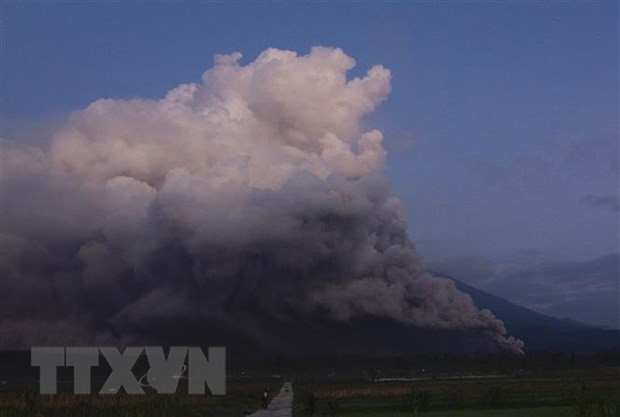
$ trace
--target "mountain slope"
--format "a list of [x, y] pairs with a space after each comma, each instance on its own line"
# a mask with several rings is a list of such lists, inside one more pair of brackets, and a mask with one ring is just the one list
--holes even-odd
[[620, 330], [596, 328], [571, 320], [554, 318], [512, 303], [500, 297], [487, 293], [444, 274], [433, 272], [433, 275], [453, 280], [460, 290], [470, 295], [478, 307], [489, 309], [504, 322], [510, 334], [523, 340], [527, 350], [538, 349], [547, 349], [551, 350], [584, 352], [615, 347], [620, 347]]

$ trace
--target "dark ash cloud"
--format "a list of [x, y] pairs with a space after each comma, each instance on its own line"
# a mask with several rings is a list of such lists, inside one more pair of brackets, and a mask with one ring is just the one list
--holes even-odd
[[468, 332], [517, 353], [523, 344], [507, 335], [503, 323], [486, 310], [477, 309], [470, 297], [458, 291], [450, 280], [435, 278], [427, 274], [409, 239], [399, 199], [391, 196], [382, 172], [385, 155], [381, 131], [362, 131], [361, 119], [383, 101], [390, 91], [390, 71], [378, 65], [370, 69], [365, 77], [347, 80], [346, 73], [355, 63], [339, 49], [313, 48], [308, 56], [269, 48], [248, 65], [239, 65], [240, 54], [216, 57], [216, 65], [204, 74], [202, 83], [180, 85], [160, 100], [100, 100], [71, 115], [69, 122], [43, 145], [20, 140], [3, 142], [3, 204], [0, 322], [3, 346], [27, 346], [33, 344], [89, 344], [112, 340], [118, 343], [167, 343], [201, 341], [210, 334], [225, 333], [266, 346], [263, 317], [272, 317], [284, 322], [320, 314], [343, 323], [368, 315], [416, 327]]

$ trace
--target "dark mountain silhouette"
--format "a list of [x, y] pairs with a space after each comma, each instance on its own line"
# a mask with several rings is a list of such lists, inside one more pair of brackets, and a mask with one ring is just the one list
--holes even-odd
[[444, 274], [433, 272], [437, 276], [452, 279], [460, 290], [470, 295], [478, 307], [489, 309], [504, 322], [510, 334], [523, 340], [526, 350], [543, 349], [558, 351], [585, 352], [603, 349], [620, 347], [620, 330], [594, 327], [569, 319], [559, 319], [536, 312], [508, 301], [498, 296], [493, 295], [464, 283]]
[[[160, 335], [161, 339], [150, 344], [160, 345], [226, 346], [231, 357], [239, 355], [247, 357], [278, 354], [307, 355], [353, 354], [370, 356], [383, 355], [404, 355], [450, 353], [491, 353], [501, 350], [484, 331], [460, 331], [412, 326], [390, 319], [367, 315], [344, 321], [335, 320], [326, 312], [315, 312], [311, 314], [293, 310], [273, 312], [263, 308], [260, 303], [251, 301], [239, 306], [232, 306], [225, 320], [186, 320], [180, 327], [177, 320], [167, 320], [160, 318], [144, 325], [152, 326], [146, 333]], [[460, 290], [470, 295], [477, 306], [482, 309], [488, 309], [504, 322], [510, 335], [525, 341], [525, 351], [540, 350], [585, 353], [620, 347], [620, 330], [596, 328], [571, 320], [559, 319], [538, 313], [439, 273], [433, 273], [437, 276], [452, 279]]]
[[[162, 344], [181, 345], [227, 346], [230, 353], [236, 352], [242, 355], [283, 353], [294, 354], [338, 354], [393, 355], [429, 353], [484, 353], [498, 351], [498, 347], [484, 332], [437, 329], [407, 325], [391, 319], [367, 315], [344, 321], [335, 320], [326, 312], [309, 313], [292, 310], [280, 311], [276, 314], [264, 308], [257, 302], [250, 301], [230, 308], [228, 320], [222, 322], [198, 320], [194, 322], [187, 321], [180, 327], [177, 321], [158, 320], [152, 323], [153, 328], [150, 333], [163, 335]], [[545, 350], [583, 353], [620, 347], [620, 330], [596, 328], [571, 320], [563, 320], [538, 313], [473, 287], [443, 274], [432, 273], [437, 276], [452, 279], [460, 290], [470, 295], [477, 306], [482, 309], [488, 309], [504, 322], [510, 335], [525, 341], [525, 350]]]
[[[332, 319], [329, 314], [318, 312], [311, 314], [290, 310], [276, 315], [250, 302], [229, 311], [233, 319], [225, 323], [186, 322], [184, 326], [159, 320], [153, 324], [160, 333], [167, 336], [164, 342], [174, 345], [193, 344], [227, 346], [232, 355], [234, 351], [242, 355], [283, 353], [292, 354], [338, 354], [393, 355], [433, 353], [484, 353], [498, 351], [498, 346], [482, 332], [413, 327], [390, 319], [371, 316], [358, 317], [345, 322]], [[538, 313], [441, 274], [433, 273], [437, 276], [452, 279], [460, 290], [470, 295], [478, 307], [489, 309], [505, 323], [510, 335], [522, 339], [525, 343], [525, 350], [544, 350], [584, 353], [620, 347], [620, 330], [596, 328], [571, 320], [559, 319]]]

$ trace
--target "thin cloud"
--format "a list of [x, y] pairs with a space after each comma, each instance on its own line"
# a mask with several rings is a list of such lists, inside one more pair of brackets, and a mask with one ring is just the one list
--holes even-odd
[[606, 210], [611, 212], [616, 213], [620, 212], [620, 200], [618, 196], [606, 195], [597, 195], [589, 194], [581, 199], [581, 204], [588, 207], [598, 209]]
[[[470, 170], [487, 184], [504, 187], [519, 188], [539, 185], [553, 175], [559, 175], [567, 170], [596, 159], [606, 159], [609, 154], [617, 154], [617, 143], [612, 137], [595, 137], [564, 142], [556, 141], [543, 142], [542, 146], [529, 152], [520, 154], [506, 160], [492, 160], [485, 158], [471, 158], [465, 161]], [[610, 166], [600, 174], [604, 176], [617, 176], [617, 158], [612, 158]], [[566, 181], [566, 175], [562, 175], [562, 180]]]

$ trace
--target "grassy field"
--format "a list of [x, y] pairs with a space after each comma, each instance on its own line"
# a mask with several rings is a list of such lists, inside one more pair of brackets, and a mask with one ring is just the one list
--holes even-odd
[[431, 417], [458, 416], [509, 417], [555, 417], [616, 417], [620, 416], [620, 376], [614, 373], [603, 375], [577, 376], [554, 376], [458, 378], [432, 378], [414, 381], [373, 382], [369, 381], [351, 381], [298, 383], [296, 387], [295, 416], [386, 417], [407, 417], [421, 415]]
[[[256, 361], [248, 360], [249, 365], [262, 366], [261, 372], [237, 365], [227, 378], [227, 396], [187, 396], [182, 380], [179, 394], [134, 396], [122, 394], [107, 396], [94, 395], [76, 396], [72, 394], [72, 384], [62, 385], [60, 394], [53, 396], [38, 395], [38, 386], [33, 385], [37, 373], [20, 380], [23, 370], [30, 368], [27, 354], [0, 363], [0, 406], [0, 417], [241, 417], [260, 407], [263, 390], [268, 387], [273, 394], [277, 393], [285, 378], [292, 380], [295, 394], [294, 417], [515, 417], [620, 417], [620, 356], [611, 361], [602, 356], [579, 356], [535, 353], [522, 359], [489, 356], [469, 357], [448, 356], [374, 359], [340, 357], [289, 359]], [[108, 374], [105, 368], [93, 378], [94, 392], [104, 381]], [[59, 381], [68, 381], [67, 375], [59, 375]], [[412, 374], [416, 379], [405, 379]]]
[[[273, 379], [233, 379], [229, 378], [227, 382], [227, 394], [223, 396], [191, 396], [181, 393], [174, 395], [157, 395], [153, 393], [137, 396], [132, 396], [122, 393], [108, 396], [94, 395], [77, 396], [69, 392], [61, 392], [57, 395], [38, 395], [38, 387], [24, 386], [0, 390], [0, 417], [240, 417], [251, 411], [260, 408], [262, 395], [265, 388], [269, 388], [270, 392], [276, 393], [281, 385], [280, 381]], [[181, 387], [178, 392], [187, 392]]]
[[[356, 379], [341, 380], [295, 381], [294, 386], [295, 394], [294, 417], [337, 417], [478, 417], [620, 417], [620, 381], [617, 373], [585, 376], [529, 376], [462, 378], [431, 378], [412, 381], [376, 381]], [[190, 396], [180, 393], [172, 396], [148, 394], [144, 396], [131, 396], [124, 394], [109, 396], [92, 395], [76, 396], [69, 392], [61, 392], [54, 396], [37, 395], [35, 387], [16, 387], [0, 390], [0, 417], [240, 417], [260, 407], [262, 392], [267, 386], [273, 394], [278, 391], [282, 381], [278, 379], [240, 378], [228, 378], [226, 396]]]
[[[563, 406], [565, 407], [545, 407], [529, 408], [507, 409], [496, 409], [486, 410], [482, 409], [460, 410], [456, 410], [432, 411], [419, 414], [425, 417], [569, 417], [575, 414], [571, 407]], [[371, 415], [374, 417], [411, 417], [413, 413], [407, 412], [400, 413], [377, 413]], [[368, 417], [369, 414], [346, 413], [337, 415], [344, 417]]]

